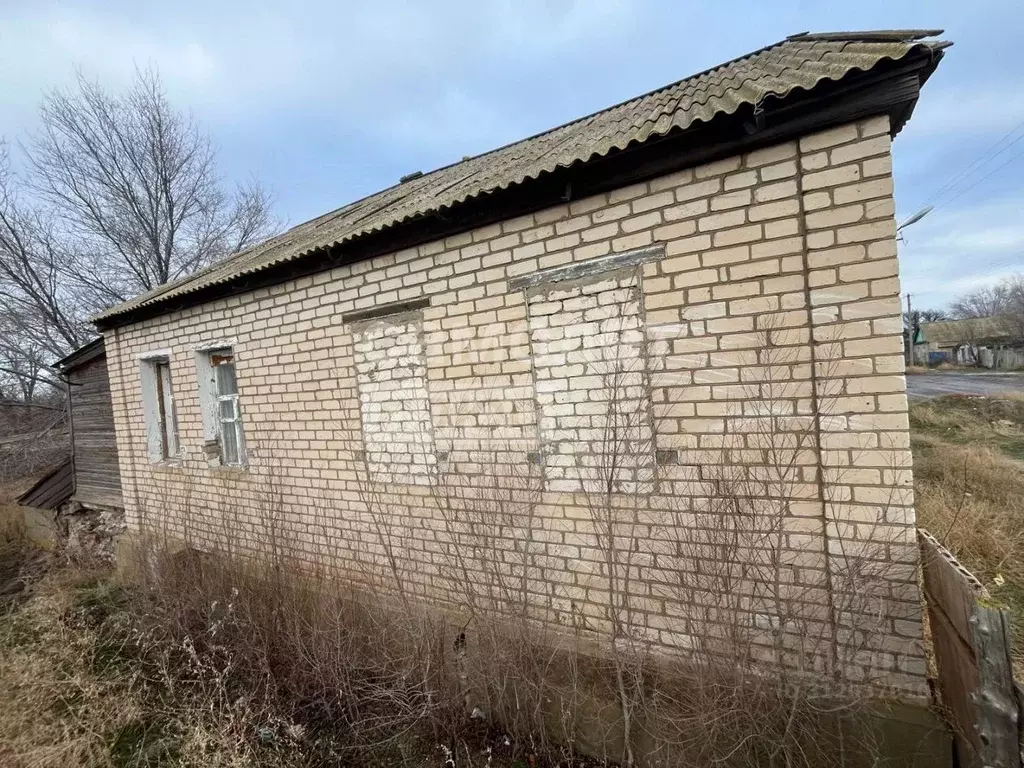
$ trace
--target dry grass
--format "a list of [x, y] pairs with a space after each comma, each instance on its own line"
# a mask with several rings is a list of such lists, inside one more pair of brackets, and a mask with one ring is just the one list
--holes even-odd
[[[287, 576], [285, 567], [255, 570], [242, 562], [158, 549], [143, 552], [148, 568], [141, 577], [123, 583], [109, 573], [55, 567], [40, 580], [18, 573], [30, 586], [0, 612], [0, 765], [21, 768], [108, 766], [258, 766], [292, 768], [335, 765], [527, 768], [607, 765], [578, 755], [567, 745], [583, 734], [621, 730], [621, 714], [615, 710], [615, 667], [606, 660], [531, 642], [521, 622], [484, 632], [450, 622], [444, 615], [413, 613], [355, 593], [314, 573], [301, 583]], [[859, 737], [856, 724], [839, 739], [832, 731], [837, 711], [844, 721], [860, 715], [845, 702], [807, 695], [793, 699], [761, 675], [740, 680], [709, 656], [695, 679], [630, 655], [627, 681], [647, 765], [850, 765], [840, 751], [874, 754], [874, 734]], [[463, 630], [472, 635], [465, 655], [459, 650]], [[780, 738], [793, 746], [779, 752]]]
[[5, 593], [13, 593], [17, 585], [17, 578], [28, 548], [23, 514], [19, 508], [6, 504], [0, 499], [0, 600]]
[[[557, 765], [560, 755], [468, 716], [450, 638], [459, 631], [431, 617], [413, 617], [327, 584], [283, 578], [280, 571], [255, 571], [234, 560], [228, 567], [195, 554], [149, 551], [150, 574], [130, 584], [109, 573], [70, 567], [53, 569], [0, 609], [0, 764], [6, 768], [84, 768], [88, 766], [262, 766], [281, 768], [345, 765], [376, 766], [501, 766]], [[594, 764], [566, 753], [574, 767]]]
[[[723, 508], [709, 509], [699, 536], [675, 525], [681, 569], [667, 597], [689, 606], [691, 595], [711, 590], [717, 597], [694, 614], [694, 630], [708, 632], [695, 659], [655, 662], [624, 600], [608, 599], [609, 633], [591, 632], [597, 653], [581, 653], [569, 631], [560, 647], [532, 616], [537, 607], [527, 592], [535, 562], [534, 495], [527, 485], [462, 489], [439, 485], [432, 495], [445, 521], [438, 543], [465, 594], [454, 596], [453, 611], [411, 609], [401, 598], [405, 573], [393, 568], [393, 603], [365, 598], [325, 564], [298, 563], [281, 551], [272, 493], [266, 508], [266, 561], [258, 565], [238, 552], [218, 551], [215, 558], [153, 539], [141, 549], [139, 577], [128, 586], [109, 575], [58, 569], [35, 583], [24, 543], [14, 526], [7, 538], [18, 565], [10, 574], [30, 586], [0, 612], [0, 766], [113, 766], [450, 766], [454, 768], [594, 765], [571, 747], [600, 730], [600, 755], [621, 760], [619, 741], [636, 748], [637, 764], [721, 766], [877, 764], [883, 752], [870, 725], [875, 700], [836, 678], [823, 687], [790, 663], [789, 643], [814, 662], [821, 654], [813, 616], [802, 622], [778, 599], [767, 624], [794, 626], [799, 632], [767, 634], [744, 617], [735, 563], [751, 570], [749, 536], [770, 544], [783, 509], [735, 506], [753, 495], [722, 483]], [[594, 523], [604, 525], [608, 573], [633, 573], [636, 533], [612, 515], [610, 505], [594, 504]], [[401, 545], [385, 494], [376, 494], [366, 503], [379, 506], [382, 546]], [[840, 595], [870, 594], [871, 575], [852, 572]], [[766, 531], [720, 525], [740, 514], [765, 519]], [[782, 571], [766, 546], [759, 578]], [[758, 639], [771, 636], [779, 646], [773, 656], [757, 652]], [[515, 568], [499, 570], [493, 554], [502, 546], [509, 555]], [[941, 412], [929, 415], [934, 432], [949, 436]], [[949, 442], [935, 437], [926, 449], [934, 454]], [[788, 462], [778, 483], [788, 482]]]
[[[162, 624], [148, 621], [142, 612], [148, 606], [140, 592], [123, 587], [108, 575], [65, 570], [52, 574], [36, 586], [33, 598], [0, 618], [0, 765], [12, 768], [81, 768], [96, 766], [272, 766], [276, 768], [329, 765], [438, 765], [428, 745], [397, 729], [391, 743], [348, 751], [342, 726], [336, 735], [310, 730], [293, 719], [302, 699], [289, 700], [291, 690], [274, 691], [273, 670], [250, 670], [235, 654], [237, 638], [213, 645], [210, 629], [202, 638], [179, 637]], [[231, 631], [227, 617], [222, 617], [221, 628]], [[356, 708], [369, 702], [347, 702]]]
[[1015, 624], [1016, 665], [1020, 671], [1024, 663], [1024, 486], [1024, 398], [950, 396], [911, 405], [911, 427], [919, 524], [933, 533], [987, 586], [993, 595], [1009, 604]]

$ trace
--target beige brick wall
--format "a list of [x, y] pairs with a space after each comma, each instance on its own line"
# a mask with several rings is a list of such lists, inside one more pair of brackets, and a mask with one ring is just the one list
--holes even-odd
[[[816, 632], [827, 639], [829, 662], [853, 677], [880, 676], [909, 691], [922, 692], [924, 679], [888, 122], [882, 116], [577, 201], [364, 262], [145, 321], [106, 333], [125, 498], [131, 529], [157, 524], [202, 545], [260, 548], [267, 533], [267, 507], [280, 510], [272, 535], [287, 549], [309, 560], [327, 555], [356, 579], [387, 579], [380, 521], [386, 517], [404, 588], [421, 598], [459, 602], [461, 573], [451, 563], [507, 562], [521, 518], [496, 529], [498, 555], [464, 559], [444, 501], [461, 484], [462, 509], [479, 508], [497, 488], [530, 509], [530, 590], [541, 618], [599, 632], [615, 620], [591, 479], [605, 471], [609, 432], [624, 446], [611, 504], [629, 523], [630, 629], [655, 647], [685, 649], [714, 636], [698, 623], [725, 621], [722, 603], [683, 587], [720, 530], [762, 517], [778, 517], [779, 525], [745, 535], [737, 560], [773, 557], [774, 585], [750, 575], [733, 586], [764, 655], [776, 654]], [[235, 351], [249, 459], [247, 470], [211, 467], [205, 459], [194, 350], [215, 340], [229, 341]], [[139, 375], [141, 354], [169, 349], [184, 461], [154, 466], [147, 457]], [[660, 244], [664, 253], [597, 277], [510, 288], [509, 280]], [[345, 324], [341, 313], [427, 297], [431, 306], [397, 319]], [[367, 494], [367, 468], [387, 481], [380, 494]], [[619, 371], [620, 397], [609, 397], [609, 371]], [[780, 627], [779, 597], [791, 604]]]

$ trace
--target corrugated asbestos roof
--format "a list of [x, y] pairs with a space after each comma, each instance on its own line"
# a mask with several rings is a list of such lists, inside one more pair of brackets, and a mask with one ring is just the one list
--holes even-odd
[[759, 105], [770, 97], [782, 98], [797, 90], [809, 90], [823, 81], [837, 81], [851, 73], [868, 71], [884, 60], [897, 60], [922, 49], [940, 50], [949, 43], [922, 41], [942, 30], [893, 30], [885, 31], [794, 35], [780, 42], [636, 98], [518, 142], [411, 179], [298, 226], [183, 279], [165, 285], [99, 315], [94, 320], [106, 320], [142, 306], [152, 305], [299, 258], [317, 250], [327, 248], [531, 179], [649, 139], [710, 121], [719, 114], [732, 114], [745, 105]]

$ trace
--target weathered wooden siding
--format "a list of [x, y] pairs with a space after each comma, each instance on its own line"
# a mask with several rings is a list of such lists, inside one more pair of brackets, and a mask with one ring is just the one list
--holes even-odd
[[927, 604], [941, 700], [953, 731], [959, 765], [965, 768], [986, 768], [990, 766], [1021, 768], [1021, 710], [1010, 657], [1009, 619], [1006, 608], [993, 601], [985, 588], [947, 549], [925, 530], [919, 530], [924, 592]]
[[106, 356], [102, 355], [69, 371], [74, 429], [75, 499], [84, 503], [123, 507], [116, 441]]

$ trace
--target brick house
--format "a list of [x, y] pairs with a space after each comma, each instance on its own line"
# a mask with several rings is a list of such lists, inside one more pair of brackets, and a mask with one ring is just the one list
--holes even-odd
[[[427, 601], [456, 601], [437, 486], [472, 488], [538, 482], [530, 555], [541, 571], [529, 584], [549, 619], [599, 631], [607, 622], [608, 578], [592, 511], [595, 496], [614, 509], [630, 509], [637, 573], [629, 595], [638, 632], [656, 648], [692, 647], [697, 631], [663, 589], [681, 563], [666, 544], [684, 520], [709, 519], [720, 497], [762, 500], [780, 515], [777, 554], [789, 592], [801, 588], [803, 618], [824, 627], [834, 652], [862, 627], [862, 614], [842, 608], [836, 574], [850, 564], [852, 546], [885, 571], [882, 620], [843, 670], [921, 693], [925, 679], [905, 387], [890, 147], [948, 44], [926, 40], [934, 31], [801, 34], [663, 88], [528, 139], [401, 182], [98, 316], [109, 363], [123, 497], [130, 532], [160, 527], [197, 545], [258, 549], [265, 545], [267, 504], [275, 508], [274, 540], [298, 559], [328, 556], [354, 579], [370, 579], [387, 555], [370, 499], [384, 498], [404, 590]], [[751, 623], [770, 633], [779, 625], [750, 599]]]

